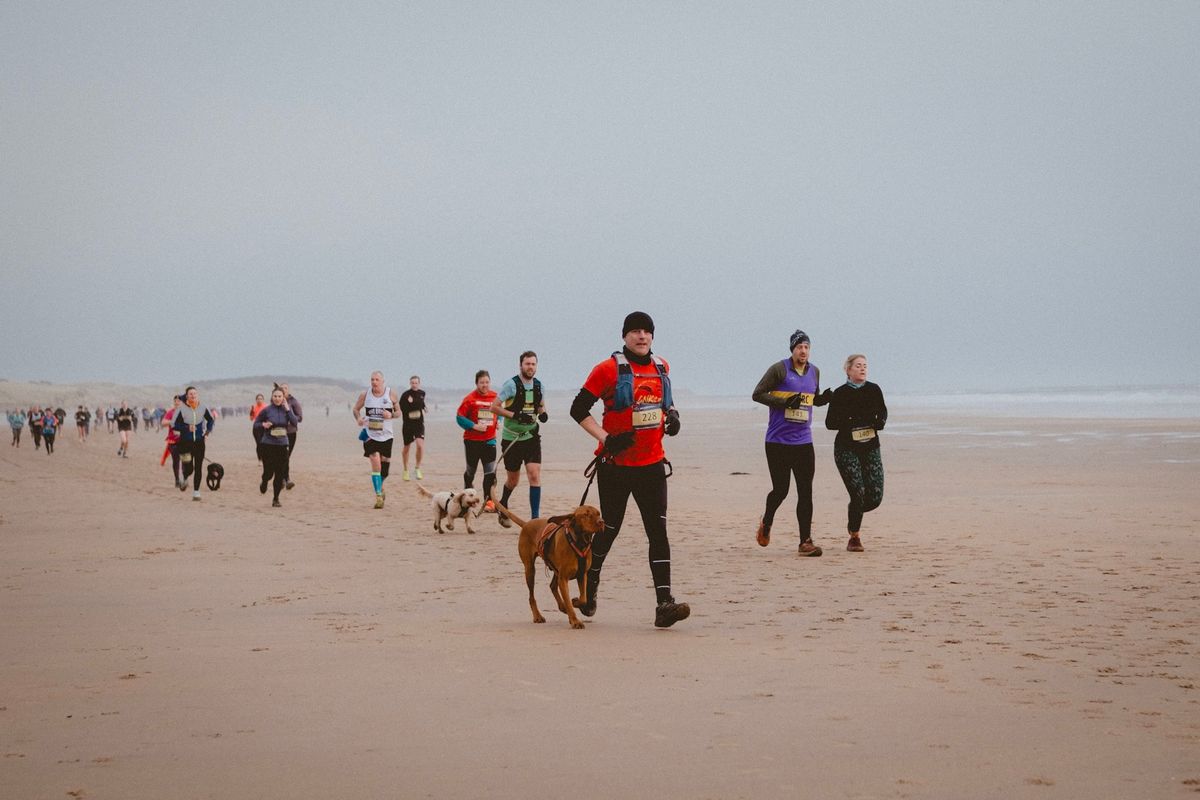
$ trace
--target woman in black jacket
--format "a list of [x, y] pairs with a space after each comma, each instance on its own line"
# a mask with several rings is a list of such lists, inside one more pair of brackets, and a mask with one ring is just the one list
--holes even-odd
[[253, 427], [259, 442], [258, 449], [263, 466], [262, 478], [259, 487], [261, 493], [265, 494], [269, 481], [273, 480], [274, 493], [272, 507], [281, 507], [279, 497], [287, 476], [289, 455], [288, 425], [299, 421], [287, 397], [284, 389], [276, 385], [271, 395], [271, 403], [262, 409], [255, 419]]
[[867, 359], [861, 353], [847, 357], [844, 366], [848, 381], [831, 393], [825, 423], [828, 429], [837, 431], [834, 447], [835, 462], [849, 495], [848, 516], [849, 552], [863, 552], [860, 533], [863, 514], [878, 507], [883, 499], [884, 477], [878, 433], [883, 429], [887, 419], [887, 409], [879, 385], [867, 381]]

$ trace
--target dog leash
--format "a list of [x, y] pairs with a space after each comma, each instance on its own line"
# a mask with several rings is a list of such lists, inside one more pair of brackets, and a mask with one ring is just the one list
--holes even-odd
[[586, 504], [586, 500], [600, 464], [607, 460], [607, 453], [602, 451], [599, 455], [595, 456], [592, 461], [588, 464], [583, 473], [588, 479], [588, 482], [582, 495], [579, 504], [581, 506]]

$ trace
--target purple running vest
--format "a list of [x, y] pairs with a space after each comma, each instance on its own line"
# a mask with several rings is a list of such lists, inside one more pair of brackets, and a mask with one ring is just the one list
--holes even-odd
[[798, 409], [787, 409], [770, 407], [766, 441], [776, 443], [792, 445], [811, 444], [813, 440], [811, 423], [813, 410], [812, 398], [817, 392], [816, 368], [811, 362], [807, 365], [805, 376], [798, 375], [789, 358], [783, 361], [786, 373], [784, 380], [773, 392], [786, 394], [801, 393], [809, 395], [808, 402]]

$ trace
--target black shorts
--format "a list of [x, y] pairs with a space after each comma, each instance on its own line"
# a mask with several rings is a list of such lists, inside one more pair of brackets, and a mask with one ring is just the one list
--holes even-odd
[[406, 422], [402, 425], [402, 437], [404, 446], [408, 446], [417, 438], [425, 439], [424, 421], [410, 423]]
[[541, 444], [540, 435], [535, 434], [530, 438], [525, 440], [502, 443], [502, 447], [506, 447], [503, 459], [505, 469], [510, 472], [518, 472], [522, 464], [541, 464]]
[[394, 439], [389, 439], [385, 441], [378, 441], [369, 438], [363, 443], [364, 457], [368, 457], [374, 453], [379, 453], [382, 457], [390, 459], [392, 455], [392, 448]]

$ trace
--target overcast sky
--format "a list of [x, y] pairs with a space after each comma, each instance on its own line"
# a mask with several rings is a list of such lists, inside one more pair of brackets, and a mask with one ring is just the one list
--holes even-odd
[[841, 382], [844, 356], [861, 350], [886, 392], [1200, 381], [1200, 104], [1200, 3], [398, 2], [5, 2], [0, 5], [0, 378], [164, 383], [268, 373], [363, 379], [380, 367], [397, 383], [417, 371], [430, 386], [469, 388], [478, 367], [507, 378], [524, 348], [540, 352], [541, 375], [551, 389], [577, 389], [592, 365], [618, 346], [623, 315], [642, 308], [656, 319], [655, 350], [670, 360], [677, 385], [706, 393], [747, 394], [798, 326], [808, 332], [826, 384]]

